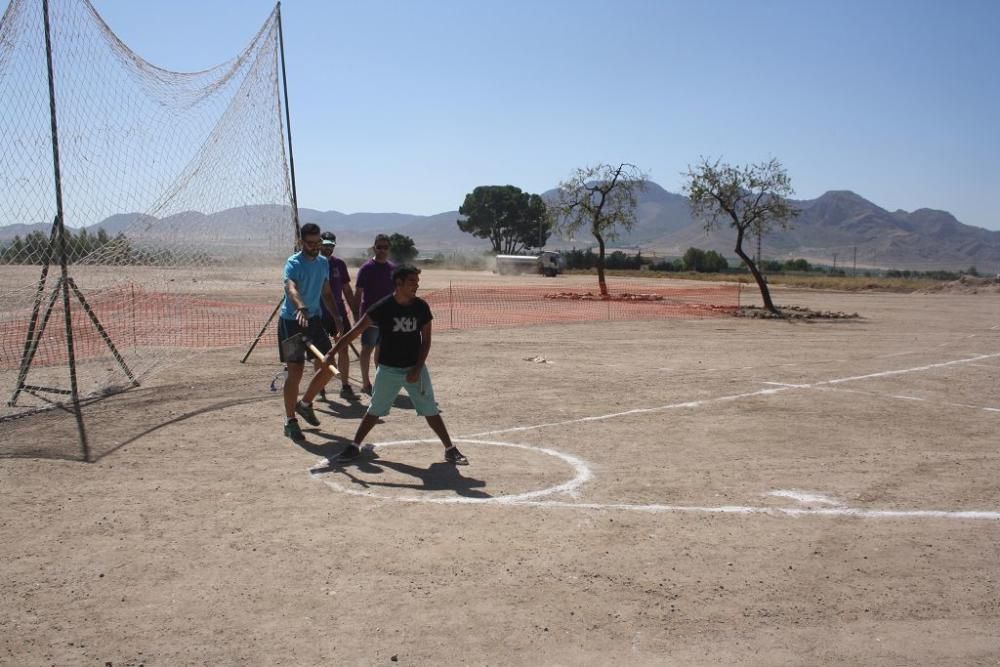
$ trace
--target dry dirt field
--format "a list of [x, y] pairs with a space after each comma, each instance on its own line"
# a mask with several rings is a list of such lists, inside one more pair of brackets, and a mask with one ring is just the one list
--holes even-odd
[[[467, 468], [446, 466], [428, 428], [403, 400], [371, 435], [380, 458], [333, 469], [323, 462], [349, 441], [365, 406], [339, 400], [317, 405], [322, 423], [301, 447], [282, 437], [280, 397], [267, 387], [278, 366], [274, 349], [259, 350], [243, 365], [235, 348], [198, 352], [138, 389], [100, 403], [87, 422], [98, 460], [89, 464], [48, 458], [0, 457], [0, 663], [14, 665], [865, 665], [1000, 665], [1000, 294], [843, 294], [784, 290], [775, 293], [777, 303], [861, 314], [860, 320], [781, 321], [736, 318], [571, 324], [436, 332], [429, 363], [445, 422], [472, 462]], [[73, 432], [33, 417], [3, 427], [3, 439], [75, 448]], [[425, 271], [425, 288], [497, 277]]]

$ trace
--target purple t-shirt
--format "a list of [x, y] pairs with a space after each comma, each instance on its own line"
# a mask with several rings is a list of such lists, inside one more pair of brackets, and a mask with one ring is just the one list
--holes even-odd
[[358, 269], [356, 284], [356, 288], [362, 290], [362, 297], [360, 311], [362, 315], [374, 304], [394, 291], [394, 286], [392, 278], [392, 274], [396, 267], [393, 263], [388, 261], [380, 263], [370, 259]]
[[[346, 263], [341, 259], [330, 255], [327, 259], [329, 266], [329, 282], [333, 295], [334, 301], [339, 311], [343, 314], [347, 312], [343, 298], [343, 285], [350, 284], [351, 280]], [[325, 302], [321, 302], [324, 314], [328, 316], [330, 315], [326, 310]]]

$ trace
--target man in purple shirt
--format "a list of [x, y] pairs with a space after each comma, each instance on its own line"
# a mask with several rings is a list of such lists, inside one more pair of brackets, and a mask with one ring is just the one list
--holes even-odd
[[[328, 333], [336, 339], [345, 334], [350, 327], [345, 300], [353, 306], [354, 298], [348, 267], [343, 260], [333, 255], [336, 244], [336, 235], [330, 231], [321, 233], [322, 245], [320, 251], [329, 263], [329, 282], [337, 312], [330, 313], [324, 303], [322, 308], [323, 324]], [[349, 365], [350, 361], [348, 352], [346, 348], [339, 354], [337, 367], [341, 374], [342, 385], [340, 397], [350, 400], [358, 400], [348, 381]]]
[[[360, 267], [357, 274], [354, 309], [360, 319], [376, 302], [393, 293], [395, 288], [392, 276], [395, 266], [388, 261], [389, 247], [389, 236], [378, 233], [373, 244], [374, 256]], [[371, 359], [379, 340], [379, 328], [373, 325], [368, 327], [361, 336], [362, 344], [360, 359], [363, 386], [361, 391], [371, 396], [372, 386], [369, 375]]]

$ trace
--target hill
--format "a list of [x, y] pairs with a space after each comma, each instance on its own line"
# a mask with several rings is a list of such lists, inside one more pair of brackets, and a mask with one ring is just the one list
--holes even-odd
[[[850, 191], [828, 191], [816, 199], [795, 201], [801, 213], [791, 229], [771, 232], [762, 241], [763, 256], [776, 259], [803, 258], [816, 263], [884, 267], [918, 269], [963, 269], [974, 266], [988, 273], [1000, 268], [1000, 233], [963, 224], [946, 211], [928, 209], [888, 211]], [[440, 251], [481, 251], [490, 248], [487, 242], [459, 231], [457, 210], [426, 216], [398, 213], [346, 213], [300, 208], [300, 222], [312, 222], [337, 234], [342, 254], [359, 252], [370, 245], [377, 232], [406, 234], [412, 238], [424, 256]], [[679, 257], [691, 246], [714, 250], [734, 258], [735, 235], [725, 224], [709, 234], [691, 216], [686, 197], [649, 182], [639, 197], [638, 219], [633, 229], [612, 242], [615, 247], [641, 249], [645, 252]], [[184, 238], [229, 244], [252, 243], [252, 239], [266, 237], [275, 217], [274, 207], [241, 207], [207, 215], [197, 212], [186, 212], [158, 220], [136, 213], [115, 215], [87, 228], [91, 233], [102, 227], [111, 236], [140, 221], [146, 223], [151, 237], [170, 238], [189, 231]], [[50, 224], [0, 226], [0, 243], [36, 231], [49, 232]], [[582, 231], [574, 238], [550, 239], [550, 247], [562, 248], [594, 246], [593, 238]], [[541, 194], [548, 201], [555, 199], [555, 189]]]

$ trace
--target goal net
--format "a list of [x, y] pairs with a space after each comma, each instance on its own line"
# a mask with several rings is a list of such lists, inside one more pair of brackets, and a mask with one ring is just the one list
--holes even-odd
[[[250, 343], [280, 295], [280, 264], [295, 245], [296, 228], [285, 132], [277, 7], [243, 51], [230, 60], [200, 72], [175, 72], [152, 65], [121, 41], [87, 0], [12, 0], [0, 21], [0, 392], [0, 421], [66, 406], [70, 396], [69, 364], [74, 363], [79, 397], [87, 402], [135, 385], [197, 348]], [[233, 302], [230, 292], [252, 296], [259, 285], [255, 303]], [[55, 224], [61, 207], [64, 234]]]

